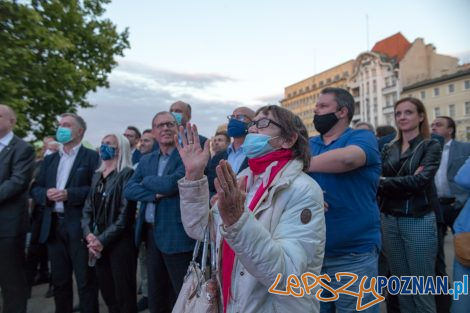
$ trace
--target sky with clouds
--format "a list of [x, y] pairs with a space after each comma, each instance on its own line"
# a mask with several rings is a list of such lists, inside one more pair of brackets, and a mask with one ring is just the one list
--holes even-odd
[[109, 76], [110, 87], [89, 95], [89, 99], [96, 107], [78, 110], [88, 123], [87, 140], [96, 146], [106, 133], [123, 132], [127, 125], [134, 125], [143, 130], [150, 127], [151, 119], [157, 112], [168, 109], [172, 102], [180, 100], [190, 103], [193, 108], [193, 120], [199, 127], [202, 134], [210, 137], [236, 106], [245, 105], [254, 108], [267, 104], [276, 104], [283, 98], [284, 87], [356, 57], [379, 41], [400, 31], [411, 42], [419, 37], [434, 45], [439, 53], [461, 57], [461, 62], [470, 63], [470, 18], [470, 0], [398, 0], [391, 2], [364, 0], [351, 1], [345, 0], [316, 1], [310, 0], [240, 0], [236, 1], [210, 0], [191, 1], [187, 0], [141, 0], [137, 1], [115, 0], [107, 6], [106, 16], [116, 23], [120, 31], [129, 26], [131, 48], [125, 52], [125, 57], [118, 59], [119, 64]]

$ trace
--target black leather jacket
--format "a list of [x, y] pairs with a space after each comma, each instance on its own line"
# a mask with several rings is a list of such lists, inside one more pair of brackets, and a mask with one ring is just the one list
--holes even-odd
[[441, 156], [441, 146], [437, 140], [426, 140], [420, 135], [411, 140], [409, 149], [403, 154], [401, 154], [401, 141], [393, 141], [385, 146], [382, 152], [382, 163], [383, 169], [379, 189], [380, 207], [383, 213], [398, 216], [420, 217], [433, 210], [437, 203], [437, 197], [434, 186], [434, 177], [439, 167]]
[[126, 231], [132, 233], [135, 220], [136, 208], [136, 202], [127, 200], [124, 196], [124, 188], [133, 173], [133, 169], [129, 168], [125, 168], [118, 173], [115, 171], [108, 176], [105, 190], [106, 196], [104, 199], [104, 221], [105, 229], [101, 232], [96, 231], [95, 222], [98, 214], [98, 210], [95, 206], [95, 195], [96, 187], [100, 180], [101, 172], [96, 172], [93, 177], [89, 195], [88, 196], [83, 210], [81, 223], [84, 237], [93, 231], [104, 247], [115, 240]]

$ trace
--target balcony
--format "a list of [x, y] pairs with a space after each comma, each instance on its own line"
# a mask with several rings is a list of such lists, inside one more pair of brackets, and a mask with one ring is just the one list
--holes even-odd
[[383, 107], [382, 111], [384, 115], [385, 114], [389, 114], [392, 113], [392, 115], [394, 111], [394, 107], [392, 106], [386, 106], [388, 107]]
[[397, 92], [397, 85], [395, 82], [394, 84], [386, 86], [387, 87], [382, 88], [382, 94], [387, 94], [393, 92]]

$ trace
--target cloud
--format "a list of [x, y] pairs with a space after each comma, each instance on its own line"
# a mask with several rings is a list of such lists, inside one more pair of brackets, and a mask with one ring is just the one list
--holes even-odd
[[264, 96], [256, 98], [256, 100], [262, 103], [267, 104], [279, 104], [280, 102], [284, 97], [285, 96], [281, 93], [277, 94]]
[[151, 79], [158, 83], [166, 85], [172, 85], [186, 87], [205, 88], [220, 82], [226, 82], [237, 81], [230, 77], [219, 74], [209, 73], [181, 73], [168, 70], [160, 69], [136, 62], [124, 60], [119, 64], [119, 70], [132, 74], [136, 74], [146, 78]]
[[210, 137], [214, 134], [218, 125], [226, 122], [226, 116], [232, 112], [235, 107], [240, 106], [241, 102], [234, 99], [223, 99], [211, 97], [210, 92], [214, 84], [234, 81], [226, 76], [215, 74], [191, 74], [166, 71], [145, 67], [137, 63], [123, 62], [109, 77], [110, 89], [99, 89], [96, 93], [90, 94], [88, 98], [96, 107], [78, 110], [79, 114], [87, 121], [88, 129], [85, 138], [97, 147], [104, 135], [111, 133], [122, 133], [129, 124], [143, 130], [151, 127], [151, 120], [157, 112], [167, 110], [174, 101], [182, 100], [192, 105], [192, 121], [198, 125], [201, 134]]

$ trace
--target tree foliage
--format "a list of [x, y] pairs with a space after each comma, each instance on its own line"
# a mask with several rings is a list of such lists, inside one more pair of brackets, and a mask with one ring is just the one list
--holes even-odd
[[119, 33], [112, 21], [104, 17], [104, 7], [111, 0], [46, 0], [14, 1], [0, 0], [0, 103], [11, 105], [18, 114], [18, 121], [15, 133], [21, 136], [32, 134], [38, 139], [50, 134], [54, 131], [57, 116], [65, 112], [75, 112], [78, 107], [86, 108], [91, 106], [86, 97], [90, 91], [95, 91], [100, 87], [109, 87], [108, 75], [117, 64], [115, 58], [123, 55], [123, 51], [129, 47], [127, 28]]

